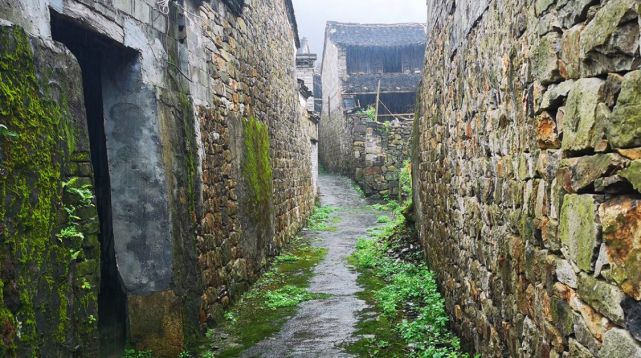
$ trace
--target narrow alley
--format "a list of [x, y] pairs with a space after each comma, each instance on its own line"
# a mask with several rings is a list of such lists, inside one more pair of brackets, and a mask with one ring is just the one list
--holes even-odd
[[166, 358], [395, 357], [404, 358], [641, 358], [641, 0], [0, 0], [0, 358]]
[[327, 254], [321, 263], [315, 267], [309, 290], [314, 293], [329, 294], [327, 298], [309, 301], [301, 303], [298, 312], [286, 322], [279, 333], [262, 341], [242, 354], [243, 357], [303, 357], [326, 356], [339, 357], [350, 356], [343, 351], [345, 344], [356, 339], [353, 335], [358, 319], [358, 313], [367, 307], [366, 303], [355, 295], [364, 289], [357, 284], [357, 273], [348, 263], [348, 258], [354, 251], [357, 239], [368, 235], [368, 230], [378, 225], [376, 211], [369, 206], [366, 201], [354, 188], [350, 179], [329, 174], [320, 174], [319, 179], [321, 205], [337, 208], [332, 214], [333, 230], [307, 234], [317, 238], [314, 244], [327, 249]]

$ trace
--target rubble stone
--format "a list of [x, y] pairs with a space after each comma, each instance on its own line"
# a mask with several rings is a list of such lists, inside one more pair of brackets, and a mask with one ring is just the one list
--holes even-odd
[[611, 276], [623, 290], [627, 294], [638, 300], [641, 300], [641, 272], [638, 261], [641, 254], [641, 201], [627, 197], [619, 197], [602, 204], [599, 210], [600, 219], [603, 226], [603, 240], [606, 245], [611, 269]]
[[615, 148], [627, 148], [641, 146], [641, 71], [634, 71], [625, 75], [617, 102], [612, 114], [612, 122], [608, 128], [608, 138], [611, 144]]

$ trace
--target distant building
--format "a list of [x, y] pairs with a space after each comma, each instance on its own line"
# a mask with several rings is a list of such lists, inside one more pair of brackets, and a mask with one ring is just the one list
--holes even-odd
[[315, 63], [317, 59], [317, 54], [311, 54], [307, 38], [303, 38], [301, 41], [301, 45], [296, 54], [297, 78], [303, 81], [305, 86], [310, 90], [311, 95], [308, 99], [307, 109], [312, 112], [314, 111], [314, 85]]
[[340, 116], [344, 112], [348, 112], [358, 108], [376, 107], [376, 96], [380, 96], [379, 115], [383, 118], [399, 114], [405, 115], [414, 113], [416, 90], [420, 80], [426, 42], [425, 26], [421, 24], [356, 24], [327, 22], [322, 68], [322, 86], [324, 115], [334, 114]]
[[315, 92], [319, 87], [316, 81], [320, 79], [315, 72], [315, 63], [317, 59], [317, 54], [311, 54], [307, 38], [303, 38], [300, 42], [300, 46], [297, 51], [296, 56], [296, 74], [299, 85], [299, 97], [301, 101], [301, 106], [305, 112], [302, 117], [308, 119], [302, 124], [302, 128], [306, 128], [306, 133], [310, 140], [311, 150], [311, 162], [312, 182], [314, 189], [314, 193], [318, 194], [318, 175], [319, 171], [318, 160], [318, 133], [319, 113], [320, 109], [316, 110], [315, 98], [316, 94]]
[[420, 81], [426, 43], [426, 27], [422, 24], [357, 24], [328, 22], [325, 34], [325, 43], [321, 71], [322, 88], [318, 96], [322, 96], [319, 154], [321, 162], [327, 170], [350, 176], [359, 184], [368, 196], [396, 198], [402, 195], [399, 184], [399, 173], [409, 155], [409, 144], [416, 103], [416, 91]]

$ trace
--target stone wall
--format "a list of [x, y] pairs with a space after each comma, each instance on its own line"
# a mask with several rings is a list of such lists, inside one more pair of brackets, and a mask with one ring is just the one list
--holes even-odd
[[640, 255], [641, 235], [639, 182], [641, 81], [639, 45], [639, 0], [568, 1], [562, 0], [521, 1], [517, 0], [468, 1], [430, 1], [428, 19], [429, 43], [413, 138], [412, 160], [417, 226], [429, 263], [437, 273], [455, 329], [463, 336], [467, 349], [489, 356], [641, 357]]
[[[2, 201], [0, 235], [0, 355], [80, 356], [94, 356], [99, 349], [98, 328], [108, 317], [99, 315], [99, 288], [108, 279], [100, 280], [100, 261], [113, 263], [115, 287], [124, 287], [126, 316], [120, 322], [127, 331], [128, 343], [140, 349], [153, 349], [156, 356], [175, 356], [195, 339], [206, 325], [220, 320], [223, 311], [262, 271], [270, 258], [300, 229], [313, 208], [315, 193], [312, 176], [313, 130], [299, 97], [295, 69], [295, 52], [298, 42], [291, 1], [256, 0], [246, 4], [221, 0], [172, 2], [166, 15], [154, 1], [1, 0], [0, 9], [2, 72], [0, 97], [16, 100], [0, 110], [0, 167], [0, 194]], [[99, 110], [106, 140], [107, 188], [98, 186], [92, 169], [87, 122], [92, 108]], [[104, 216], [98, 224], [95, 208], [84, 201], [74, 202], [74, 187], [105, 192], [112, 205], [100, 215], [113, 215], [113, 240], [104, 237], [110, 232]], [[85, 101], [79, 84], [93, 65], [101, 78], [97, 90], [100, 107]], [[42, 97], [28, 102], [31, 108], [19, 107], [26, 96]], [[24, 70], [22, 74], [5, 72], [9, 67]], [[67, 210], [73, 206], [79, 211], [74, 215]], [[20, 47], [20, 58], [12, 54]]]
[[82, 347], [80, 352], [88, 356], [96, 354], [97, 340], [95, 325], [99, 276], [99, 252], [97, 213], [91, 198], [82, 196], [91, 185], [93, 176], [89, 157], [89, 145], [82, 93], [76, 85], [82, 82], [80, 68], [72, 55], [61, 46], [29, 38], [23, 29], [5, 22], [0, 24], [0, 191], [1, 198], [0, 217], [0, 356], [34, 356], [61, 351], [63, 346]]
[[377, 199], [388, 198], [398, 200], [401, 193], [399, 182], [399, 175], [405, 161], [409, 159], [410, 153], [410, 146], [408, 140], [411, 136], [413, 121], [399, 120], [381, 123], [372, 121], [366, 116], [350, 116], [349, 120], [352, 125], [352, 151], [347, 154], [352, 156], [353, 160], [351, 168], [353, 177], [367, 196]]
[[[301, 119], [306, 114], [305, 107], [301, 108], [295, 71], [295, 36], [289, 24], [285, 2], [256, 1], [244, 9], [242, 18], [226, 12], [222, 3], [204, 4], [200, 7], [201, 18], [188, 19], [195, 28], [204, 27], [207, 35], [197, 47], [205, 50], [204, 58], [213, 59], [207, 65], [213, 100], [210, 105], [199, 106], [198, 112], [203, 148], [202, 164], [203, 176], [203, 219], [199, 227], [199, 260], [205, 284], [207, 288], [203, 296], [203, 316], [213, 319], [257, 277], [269, 256], [275, 254], [281, 246], [299, 230], [313, 208], [314, 194], [311, 171], [311, 141]], [[265, 158], [253, 158], [254, 144], [246, 141], [249, 135], [268, 142], [268, 152], [258, 149], [256, 154]], [[268, 174], [252, 166], [251, 160], [261, 161], [266, 159], [271, 163], [272, 171]], [[254, 199], [263, 196], [263, 207], [254, 208]], [[249, 122], [257, 121], [256, 126], [247, 124], [250, 117]]]
[[347, 157], [341, 154], [351, 151], [351, 142], [343, 111], [342, 85], [341, 78], [346, 76], [346, 64], [345, 51], [330, 41], [326, 41], [323, 55], [321, 72], [322, 96], [322, 103], [321, 120], [319, 126], [319, 161], [327, 170], [347, 175], [349, 171], [349, 162], [345, 161]]

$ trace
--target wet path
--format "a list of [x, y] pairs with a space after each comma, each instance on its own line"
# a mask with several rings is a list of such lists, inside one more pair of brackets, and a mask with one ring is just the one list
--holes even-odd
[[366, 202], [354, 189], [349, 179], [322, 173], [319, 179], [321, 194], [321, 205], [339, 208], [332, 214], [340, 218], [334, 225], [336, 230], [314, 233], [318, 240], [315, 245], [329, 249], [326, 258], [314, 269], [314, 275], [309, 288], [311, 292], [331, 294], [330, 298], [305, 302], [300, 305], [297, 313], [286, 322], [279, 333], [260, 342], [243, 353], [240, 357], [346, 357], [351, 356], [341, 350], [341, 346], [354, 340], [353, 335], [358, 318], [358, 312], [367, 307], [365, 302], [355, 296], [362, 290], [357, 283], [358, 274], [348, 267], [347, 257], [351, 255], [358, 237], [367, 235], [367, 230], [375, 226], [377, 217], [373, 210], [369, 209]]

